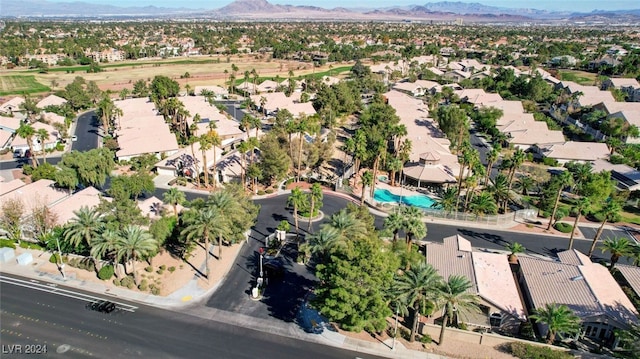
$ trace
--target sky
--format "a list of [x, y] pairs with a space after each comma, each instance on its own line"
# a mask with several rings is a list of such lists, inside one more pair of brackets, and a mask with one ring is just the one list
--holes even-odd
[[[484, 5], [511, 8], [532, 8], [540, 10], [584, 12], [589, 12], [595, 9], [604, 10], [640, 9], [640, 2], [636, 1], [620, 0], [599, 1], [589, 0], [539, 0], [535, 1], [527, 0], [470, 0], [465, 2], [480, 3]], [[179, 0], [47, 0], [51, 2], [68, 2], [79, 1], [87, 3], [104, 4], [127, 7], [132, 6], [144, 6], [153, 5], [159, 7], [177, 8], [175, 7], [213, 9], [217, 9], [230, 3], [234, 0], [191, 0], [187, 1]], [[439, 2], [444, 0], [357, 0], [353, 1], [337, 0], [267, 0], [273, 4], [306, 5], [320, 6], [326, 8], [338, 7], [355, 8], [363, 7], [368, 8], [414, 5], [421, 5], [431, 2]]]

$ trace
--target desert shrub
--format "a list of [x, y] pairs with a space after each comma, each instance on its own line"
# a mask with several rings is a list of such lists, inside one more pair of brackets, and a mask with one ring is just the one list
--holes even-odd
[[258, 190], [257, 195], [264, 195], [265, 193], [265, 191], [263, 190]]
[[519, 358], [524, 359], [574, 359], [573, 355], [569, 354], [568, 352], [557, 350], [552, 349], [548, 347], [537, 346], [529, 344], [518, 342], [513, 342], [510, 346], [511, 354]]
[[121, 284], [120, 280], [116, 278], [113, 279], [113, 284], [117, 286], [120, 286]]
[[554, 225], [554, 227], [555, 229], [563, 233], [569, 233], [573, 230], [573, 226], [570, 224], [562, 222], [559, 222]]
[[49, 261], [51, 263], [60, 263], [59, 256], [59, 254], [58, 253], [54, 253], [50, 256]]
[[15, 243], [13, 240], [9, 239], [0, 239], [0, 248], [6, 247], [15, 249], [16, 248]]
[[557, 167], [558, 165], [558, 161], [552, 158], [545, 157], [544, 159], [543, 157], [543, 164], [548, 166]]
[[265, 193], [267, 194], [271, 194], [275, 191], [271, 188], [269, 188], [265, 190]]
[[165, 271], [167, 267], [165, 266], [167, 265], [161, 265], [159, 268], [164, 271], [164, 269]]
[[138, 286], [138, 289], [142, 291], [147, 291], [148, 289], [148, 283], [146, 279], [143, 279]]
[[160, 293], [160, 289], [158, 287], [154, 287], [151, 289], [151, 293], [154, 295], [159, 295]]
[[147, 266], [146, 268], [145, 266], [145, 271], [150, 273], [153, 272], [153, 267], [151, 266]]
[[163, 269], [159, 269], [155, 272], [159, 275], [161, 275], [165, 272], [164, 271]]
[[168, 268], [168, 271], [172, 273], [176, 270], [176, 267], [174, 266], [172, 266]]
[[401, 337], [406, 340], [410, 340], [411, 334], [411, 332], [407, 329], [402, 327], [398, 329]]
[[135, 283], [132, 277], [128, 276], [121, 279], [121, 285], [131, 289], [134, 287]]
[[98, 273], [98, 277], [102, 280], [107, 280], [113, 277], [114, 273], [114, 267], [111, 265], [105, 265], [100, 269]]
[[422, 334], [419, 340], [422, 344], [423, 343], [427, 344], [432, 342], [432, 339], [429, 334]]

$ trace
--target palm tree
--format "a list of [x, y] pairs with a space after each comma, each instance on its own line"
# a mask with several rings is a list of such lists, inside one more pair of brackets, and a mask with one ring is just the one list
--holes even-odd
[[491, 151], [488, 152], [486, 157], [487, 163], [486, 172], [484, 182], [486, 184], [488, 184], [491, 171], [500, 154], [499, 149], [492, 147]]
[[603, 243], [601, 247], [603, 254], [605, 251], [611, 253], [610, 264], [610, 271], [613, 271], [615, 265], [621, 257], [625, 256], [629, 256], [633, 254], [633, 243], [629, 241], [626, 237], [616, 237], [612, 238], [607, 238]]
[[218, 240], [218, 258], [222, 259], [222, 241], [223, 237], [227, 236], [231, 233], [230, 226], [235, 225], [240, 223], [234, 223], [234, 218], [243, 211], [237, 199], [234, 198], [229, 192], [223, 191], [218, 191], [210, 195], [206, 203], [208, 208], [213, 208], [218, 214], [225, 218], [219, 219], [221, 225], [215, 228]]
[[99, 236], [93, 238], [91, 245], [90, 253], [93, 258], [100, 259], [111, 256], [114, 252], [116, 248], [116, 243], [121, 234], [118, 231], [106, 228]]
[[415, 265], [401, 275], [396, 275], [394, 279], [393, 291], [395, 296], [399, 303], [402, 303], [406, 313], [409, 308], [413, 311], [413, 322], [411, 327], [410, 342], [414, 341], [419, 319], [419, 315], [430, 315], [433, 308], [433, 305], [438, 296], [438, 291], [442, 285], [442, 279], [436, 270], [430, 264], [422, 263]]
[[158, 247], [158, 243], [154, 237], [147, 231], [138, 226], [128, 225], [122, 232], [120, 236], [116, 238], [115, 249], [117, 261], [124, 258], [125, 263], [131, 261], [134, 278], [134, 282], [138, 285], [137, 273], [135, 269], [135, 262], [139, 259], [154, 253]]
[[409, 206], [405, 206], [407, 207], [402, 207], [401, 212], [404, 222], [403, 227], [406, 233], [406, 237], [407, 251], [410, 251], [414, 239], [420, 239], [424, 238], [427, 234], [427, 229], [426, 225], [422, 220], [423, 214], [421, 210], [417, 207]]
[[103, 127], [104, 135], [108, 135], [111, 124], [111, 120], [114, 114], [115, 109], [115, 105], [108, 94], [106, 92], [98, 104], [98, 108], [97, 115], [101, 120]]
[[404, 219], [399, 207], [396, 207], [393, 212], [390, 213], [384, 220], [384, 228], [392, 233], [393, 233], [393, 242], [397, 241], [399, 231], [404, 228]]
[[363, 205], [365, 200], [366, 186], [371, 186], [374, 181], [373, 174], [371, 171], [366, 171], [361, 175], [362, 189], [361, 196], [361, 200], [360, 204]]
[[311, 232], [312, 218], [314, 214], [315, 209], [315, 205], [320, 201], [322, 200], [323, 196], [322, 188], [319, 183], [315, 183], [311, 186], [311, 190], [309, 198], [310, 205], [309, 220], [307, 232]]
[[470, 143], [466, 142], [460, 146], [462, 150], [461, 155], [458, 156], [458, 160], [460, 167], [458, 178], [458, 191], [457, 195], [456, 208], [459, 208], [459, 203], [462, 187], [462, 183], [465, 170], [471, 164], [472, 164], [478, 155], [477, 151], [471, 148]]
[[178, 218], [177, 205], [184, 203], [187, 200], [183, 192], [174, 187], [172, 187], [163, 194], [163, 201], [168, 204], [171, 204], [173, 208], [175, 217]]
[[215, 130], [211, 129], [207, 134], [209, 143], [210, 143], [213, 149], [213, 165], [212, 165], [214, 172], [213, 180], [213, 184], [214, 188], [217, 187], [218, 178], [217, 161], [217, 148], [223, 143], [219, 135]]
[[262, 125], [262, 121], [258, 118], [254, 116], [249, 116], [248, 121], [250, 127], [255, 129], [255, 137], [257, 140], [259, 133], [260, 128], [261, 130]]
[[493, 214], [497, 213], [498, 207], [494, 199], [490, 193], [484, 191], [479, 194], [473, 198], [469, 206], [472, 213], [478, 217], [484, 214]]
[[395, 178], [397, 173], [400, 173], [400, 176], [402, 176], [401, 170], [403, 166], [403, 162], [400, 158], [396, 157], [392, 157], [387, 163], [387, 167], [390, 172], [389, 179], [390, 177], [390, 184], [391, 186], [395, 186]]
[[517, 242], [515, 242], [509, 244], [505, 246], [506, 249], [510, 251], [510, 253], [508, 259], [510, 263], [514, 264], [518, 262], [517, 254], [519, 253], [523, 253], [527, 250], [524, 246]]
[[558, 188], [555, 198], [553, 210], [547, 227], [547, 231], [551, 229], [552, 223], [556, 214], [561, 194], [564, 188], [571, 185], [573, 182], [573, 177], [569, 171], [563, 171], [558, 175], [553, 179], [555, 179], [554, 183]]
[[321, 263], [325, 262], [331, 252], [336, 248], [345, 244], [344, 237], [343, 239], [338, 230], [330, 226], [324, 226], [321, 230], [314, 234], [308, 237], [308, 248], [312, 256], [317, 257]]
[[16, 131], [17, 136], [26, 139], [27, 145], [28, 145], [31, 156], [32, 165], [34, 168], [38, 166], [38, 162], [33, 150], [33, 138], [36, 133], [35, 129], [31, 125], [27, 123], [21, 123], [19, 127]]
[[189, 211], [185, 216], [185, 227], [180, 234], [186, 236], [186, 241], [195, 241], [204, 240], [205, 259], [205, 273], [208, 282], [209, 278], [209, 259], [210, 255], [209, 248], [210, 247], [209, 243], [210, 239], [217, 236], [221, 227], [227, 225], [216, 209], [212, 208], [207, 208], [203, 209]]
[[513, 154], [512, 158], [511, 159], [511, 165], [509, 175], [509, 185], [508, 187], [510, 193], [512, 186], [514, 180], [515, 174], [517, 170], [522, 164], [526, 158], [526, 154], [525, 153], [522, 149], [518, 148]]
[[444, 340], [445, 329], [450, 321], [457, 325], [460, 318], [480, 311], [478, 304], [479, 300], [477, 295], [468, 292], [468, 289], [472, 287], [471, 283], [466, 277], [457, 275], [452, 275], [440, 286], [439, 295], [437, 299], [437, 306], [443, 309], [443, 315], [441, 328], [438, 345], [442, 345]]
[[580, 331], [581, 322], [579, 317], [572, 312], [569, 307], [563, 304], [552, 303], [548, 303], [542, 308], [538, 308], [534, 314], [530, 315], [530, 318], [535, 320], [538, 323], [545, 323], [548, 328], [546, 338], [547, 344], [553, 344], [557, 333], [575, 334]]
[[338, 212], [333, 214], [330, 218], [328, 223], [325, 226], [331, 227], [337, 230], [342, 239], [354, 239], [366, 235], [367, 231], [366, 225], [351, 212], [349, 212], [345, 209], [343, 209]]
[[296, 239], [299, 240], [299, 228], [298, 213], [302, 208], [306, 207], [308, 198], [305, 196], [300, 187], [295, 187], [297, 188], [292, 189], [291, 193], [287, 201], [289, 205], [293, 206], [293, 212], [294, 222], [296, 230]]
[[493, 195], [498, 206], [501, 207], [506, 214], [507, 203], [508, 204], [510, 196], [508, 180], [507, 176], [501, 173], [500, 173], [494, 178], [493, 185], [489, 187], [489, 191], [494, 194]]
[[588, 255], [590, 258], [595, 249], [597, 242], [602, 234], [604, 227], [608, 221], [614, 220], [618, 215], [622, 208], [620, 204], [616, 201], [610, 198], [606, 203], [601, 210], [601, 214], [603, 215], [603, 220], [597, 231], [590, 248]]
[[72, 246], [76, 247], [83, 242], [91, 247], [93, 238], [99, 237], [104, 228], [104, 222], [97, 208], [90, 208], [83, 205], [80, 209], [74, 212], [75, 217], [71, 219], [67, 225], [65, 226], [64, 237]]
[[303, 143], [305, 131], [309, 130], [311, 124], [305, 115], [303, 114], [297, 123], [297, 129], [299, 136], [298, 160], [297, 163], [297, 181], [301, 180], [300, 179], [302, 158], [303, 147]]
[[204, 173], [205, 187], [208, 188], [209, 184], [209, 174], [208, 163], [207, 159], [206, 154], [207, 151], [212, 148], [212, 144], [208, 135], [209, 134], [204, 134], [199, 137], [200, 146], [201, 152], [202, 150], [203, 162], [203, 169]]
[[35, 135], [39, 142], [41, 147], [41, 150], [43, 158], [43, 162], [46, 163], [46, 154], [45, 143], [50, 137], [49, 132], [45, 129], [42, 128], [37, 130]]
[[441, 198], [434, 203], [433, 207], [439, 207], [449, 213], [455, 209], [455, 205], [457, 196], [457, 190], [453, 187], [448, 187], [443, 191]]
[[570, 237], [568, 249], [571, 250], [573, 246], [575, 232], [577, 228], [578, 223], [581, 216], [591, 205], [589, 197], [582, 197], [575, 203], [573, 207], [573, 212], [574, 210], [576, 216], [574, 222]]
[[238, 153], [241, 161], [241, 178], [242, 188], [245, 189], [246, 187], [246, 154], [249, 150], [251, 147], [248, 142], [244, 141], [237, 146]]
[[519, 178], [518, 178], [516, 182], [515, 183], [516, 188], [520, 189], [521, 193], [521, 194], [525, 196], [529, 194], [531, 190], [535, 187], [536, 183], [535, 179], [533, 177], [529, 176], [523, 176]]

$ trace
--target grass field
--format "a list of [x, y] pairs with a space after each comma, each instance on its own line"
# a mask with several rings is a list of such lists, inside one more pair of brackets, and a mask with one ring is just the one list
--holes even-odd
[[597, 74], [582, 71], [572, 70], [559, 70], [560, 80], [567, 81], [572, 81], [582, 85], [588, 85], [592, 86], [594, 85]]
[[37, 81], [34, 75], [5, 75], [0, 77], [0, 96], [15, 94], [28, 94], [45, 92], [50, 91], [50, 88]]

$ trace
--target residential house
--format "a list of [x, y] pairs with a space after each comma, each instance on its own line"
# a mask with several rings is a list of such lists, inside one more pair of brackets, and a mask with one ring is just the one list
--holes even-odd
[[0, 105], [0, 114], [11, 115], [15, 114], [22, 111], [20, 107], [24, 103], [25, 99], [22, 97], [14, 97], [9, 100], [1, 104]]
[[[58, 225], [63, 225], [75, 217], [75, 212], [81, 209], [82, 207], [93, 208], [97, 207], [100, 203], [101, 198], [103, 198], [101, 192], [95, 188], [90, 186], [85, 188], [54, 204], [49, 206], [49, 208], [54, 216]], [[109, 197], [103, 197], [107, 200], [111, 200]]]
[[[603, 110], [607, 115], [608, 118], [620, 118], [628, 125], [633, 125], [640, 128], [640, 103], [636, 102], [619, 102], [608, 100], [599, 103], [593, 107], [596, 109]], [[625, 143], [640, 143], [640, 137], [629, 137], [624, 139]]]
[[194, 93], [197, 95], [202, 95], [202, 91], [210, 91], [214, 96], [214, 100], [220, 100], [224, 99], [228, 97], [229, 93], [227, 89], [220, 86], [214, 85], [209, 85], [207, 86], [195, 86], [194, 89]]
[[68, 192], [62, 189], [56, 188], [54, 180], [42, 179], [35, 182], [23, 185], [0, 195], [0, 207], [9, 200], [19, 200], [24, 206], [25, 212], [25, 216], [30, 216], [35, 208], [43, 206], [52, 206], [54, 205], [68, 196]]
[[[38, 152], [46, 150], [54, 149], [60, 139], [60, 135], [58, 131], [52, 126], [42, 122], [35, 122], [31, 124], [36, 132], [41, 129], [44, 129], [50, 137], [43, 142], [45, 143], [41, 143], [37, 136], [32, 137], [32, 146], [33, 151]], [[15, 135], [11, 143], [11, 147], [15, 150], [20, 150], [23, 154], [29, 147], [26, 138], [23, 138]]]
[[61, 97], [52, 94], [46, 97], [39, 101], [36, 105], [39, 108], [44, 110], [46, 107], [51, 106], [61, 106], [68, 102], [67, 101], [67, 100]]
[[480, 314], [464, 318], [467, 326], [514, 334], [518, 334], [522, 324], [526, 322], [526, 311], [520, 297], [515, 279], [506, 254], [502, 254], [478, 251], [473, 251], [470, 241], [459, 235], [455, 235], [450, 237], [444, 238], [443, 243], [428, 242], [426, 246], [426, 262], [432, 265], [445, 280], [453, 275], [463, 276], [469, 280], [471, 285], [467, 292], [478, 295], [479, 299]]
[[266, 80], [258, 85], [257, 84], [257, 89], [258, 93], [267, 92], [274, 92], [278, 90], [279, 85], [277, 82], [270, 80]]
[[613, 164], [608, 161], [603, 159], [600, 159], [593, 162], [592, 172], [597, 173], [604, 171], [609, 171], [611, 174], [611, 178], [616, 181], [618, 189], [622, 190], [635, 191], [640, 190], [640, 172], [634, 168], [624, 164]]
[[467, 79], [471, 77], [471, 73], [460, 70], [452, 70], [444, 73], [443, 78], [453, 82], [460, 82], [465, 79]]
[[621, 264], [617, 264], [615, 267], [620, 274], [623, 278], [625, 283], [631, 290], [636, 297], [640, 298], [640, 267]]
[[0, 196], [1, 196], [25, 185], [25, 184], [22, 180], [18, 179], [14, 179], [10, 181], [6, 182], [4, 182], [4, 177], [0, 177]]
[[609, 156], [609, 149], [605, 143], [593, 142], [582, 142], [568, 141], [564, 143], [554, 144], [547, 147], [543, 147], [539, 149], [541, 153], [544, 157], [551, 158], [557, 160], [560, 165], [573, 161], [578, 162], [593, 162], [599, 159], [607, 159]]
[[610, 78], [602, 82], [602, 90], [608, 90], [612, 88], [619, 89], [623, 91], [627, 96], [627, 101], [634, 102], [640, 102], [640, 85], [638, 81], [634, 78]]
[[[520, 268], [519, 275], [519, 280], [525, 301], [530, 307], [530, 311], [534, 311], [548, 304], [566, 304], [581, 320], [582, 331], [580, 335], [596, 341], [600, 341], [607, 346], [615, 347], [616, 342], [614, 331], [618, 329], [628, 329], [630, 324], [638, 322], [638, 312], [611, 275], [606, 267], [598, 263], [594, 263], [585, 255], [576, 250], [568, 250], [558, 253], [558, 261], [520, 256], [519, 261]], [[537, 328], [541, 336], [545, 336], [548, 329], [543, 323], [538, 323]]]
[[179, 148], [175, 135], [170, 130], [163, 117], [158, 114], [154, 103], [145, 98], [133, 98], [114, 102], [115, 106], [121, 109], [123, 114], [118, 120], [117, 128], [115, 133], [119, 148], [116, 153], [118, 160], [127, 160], [146, 154], [154, 154], [159, 158], [163, 155], [169, 156], [177, 152]]
[[268, 115], [275, 115], [280, 110], [286, 109], [297, 118], [303, 114], [309, 116], [315, 115], [316, 112], [311, 102], [300, 103], [301, 93], [299, 92], [294, 92], [288, 97], [282, 92], [275, 92], [271, 93], [266, 93], [258, 95], [251, 95], [251, 101], [259, 107], [264, 101], [264, 108], [259, 109]]

